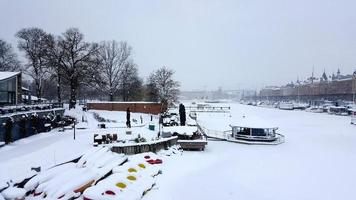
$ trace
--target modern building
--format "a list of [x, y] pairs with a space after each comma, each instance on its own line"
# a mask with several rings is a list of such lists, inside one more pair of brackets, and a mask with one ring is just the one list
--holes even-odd
[[0, 106], [9, 105], [15, 105], [19, 103], [22, 103], [22, 87], [21, 81], [22, 83], [21, 76], [22, 76], [21, 72], [0, 72]]

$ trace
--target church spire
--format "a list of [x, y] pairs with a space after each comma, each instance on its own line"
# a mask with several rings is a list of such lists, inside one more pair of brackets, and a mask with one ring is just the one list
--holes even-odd
[[324, 71], [322, 75], [322, 80], [324, 81], [328, 81], [328, 78], [325, 71], [325, 67], [324, 70]]

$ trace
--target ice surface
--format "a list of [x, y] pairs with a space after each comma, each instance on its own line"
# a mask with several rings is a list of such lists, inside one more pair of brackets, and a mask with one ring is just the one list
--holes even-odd
[[[197, 119], [212, 130], [227, 130], [232, 122], [236, 122], [242, 115], [257, 117], [279, 127], [279, 132], [285, 135], [287, 141], [281, 145], [273, 146], [245, 145], [241, 144], [217, 141], [210, 141], [204, 152], [190, 151], [184, 151], [182, 156], [166, 156], [162, 168], [163, 174], [155, 178], [156, 187], [144, 196], [143, 200], [178, 199], [203, 199], [207, 200], [224, 199], [236, 199], [255, 200], [266, 199], [281, 200], [350, 199], [354, 199], [356, 195], [354, 188], [356, 177], [356, 126], [350, 124], [350, 117], [330, 115], [323, 113], [313, 113], [302, 111], [290, 111], [236, 104], [230, 104], [232, 113], [198, 113]], [[146, 132], [147, 126], [137, 130], [133, 135], [126, 135], [123, 129], [97, 129], [97, 123], [90, 112], [85, 113], [78, 109], [67, 112], [75, 116], [80, 120], [83, 114], [88, 118], [88, 130], [76, 130], [77, 140], [73, 141], [73, 131], [67, 131], [62, 133], [55, 130], [20, 140], [4, 147], [0, 148], [0, 183], [6, 183], [9, 179], [16, 180], [28, 176], [31, 167], [41, 166], [44, 171], [56, 164], [81, 156], [86, 152], [97, 152], [92, 146], [94, 132], [102, 134], [117, 132], [126, 138], [134, 138], [138, 133], [149, 136], [157, 132]], [[125, 121], [125, 112], [117, 113], [107, 113], [103, 111], [102, 115], [112, 120]], [[88, 156], [81, 160], [77, 167], [83, 167], [87, 162], [96, 162]], [[128, 190], [126, 196], [136, 196], [136, 192]], [[100, 162], [105, 163], [110, 156], [104, 156]], [[150, 116], [145, 116], [144, 123], [149, 123]], [[89, 179], [79, 179], [82, 183]], [[158, 119], [154, 117], [155, 124]], [[139, 189], [138, 185], [133, 190]]]

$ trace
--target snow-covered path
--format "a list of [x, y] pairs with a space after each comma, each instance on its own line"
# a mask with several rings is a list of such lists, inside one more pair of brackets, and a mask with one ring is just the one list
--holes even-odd
[[[287, 111], [240, 105], [232, 105], [232, 119], [241, 115], [256, 115], [279, 125], [281, 133], [286, 135], [286, 143], [276, 146], [255, 146], [215, 141], [210, 141], [205, 152], [184, 152], [182, 157], [170, 160], [164, 170], [164, 176], [159, 177], [158, 189], [150, 193], [144, 199], [255, 199], [311, 199], [354, 199], [356, 195], [354, 188], [356, 181], [356, 126], [350, 125], [350, 118], [321, 114], [309, 113], [301, 111]], [[221, 124], [214, 124], [214, 118], [200, 116], [215, 128]]]

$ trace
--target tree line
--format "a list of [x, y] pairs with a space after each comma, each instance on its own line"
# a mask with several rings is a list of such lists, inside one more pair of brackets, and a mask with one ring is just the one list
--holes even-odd
[[173, 78], [174, 71], [166, 67], [162, 67], [152, 72], [145, 82], [139, 75], [138, 68], [132, 57], [132, 48], [126, 41], [105, 41], [98, 43], [85, 41], [83, 33], [77, 28], [69, 28], [65, 32], [58, 36], [46, 32], [39, 28], [23, 28], [15, 34], [18, 40], [18, 49], [24, 53], [26, 62], [23, 64], [19, 61], [18, 57], [11, 45], [0, 39], [0, 71], [22, 71], [31, 77], [31, 85], [39, 100], [43, 97], [60, 102], [67, 101], [70, 108], [74, 108], [78, 98], [87, 99], [96, 99], [114, 101], [118, 100], [123, 101], [143, 100], [152, 101], [157, 101], [168, 104], [177, 100], [179, 92], [180, 83]]

